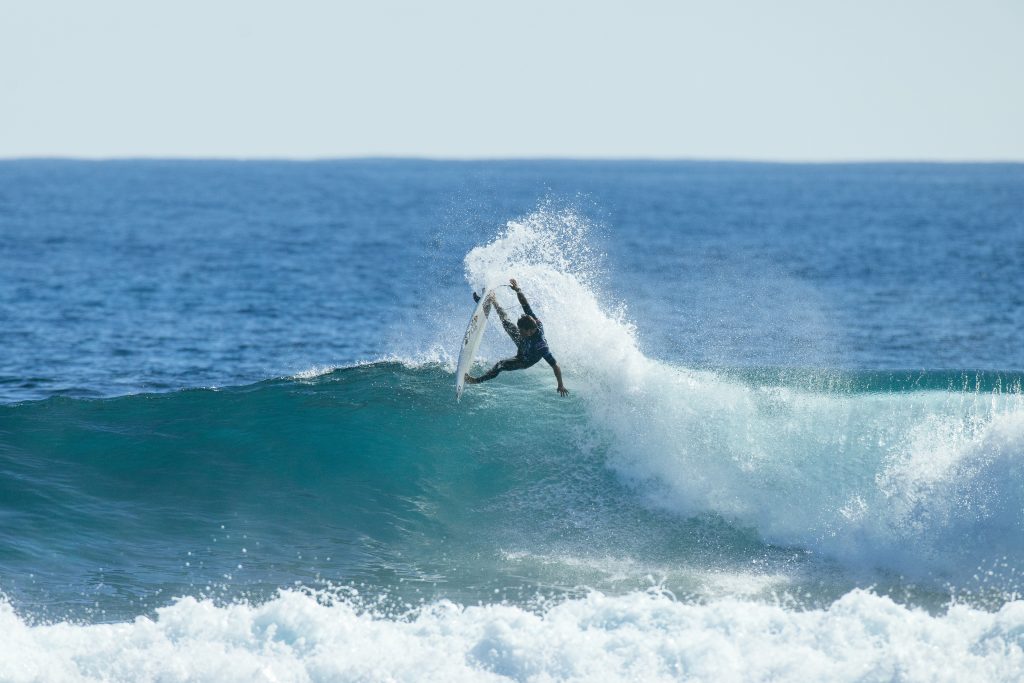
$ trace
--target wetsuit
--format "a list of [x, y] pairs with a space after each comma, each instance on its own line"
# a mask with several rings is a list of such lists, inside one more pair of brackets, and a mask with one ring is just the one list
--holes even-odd
[[[550, 351], [544, 335], [543, 324], [537, 319], [537, 329], [534, 334], [527, 336], [522, 334], [516, 325], [505, 316], [503, 311], [499, 308], [499, 316], [506, 331], [516, 344], [517, 348], [517, 354], [515, 358], [499, 361], [490, 371], [478, 378], [479, 382], [487, 381], [494, 378], [501, 372], [528, 368], [537, 363], [543, 358], [550, 366], [555, 367], [556, 360]], [[523, 294], [516, 292], [525, 313], [536, 320], [536, 316]]]

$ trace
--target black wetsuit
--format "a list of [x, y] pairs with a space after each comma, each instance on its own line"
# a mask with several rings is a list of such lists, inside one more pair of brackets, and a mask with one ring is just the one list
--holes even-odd
[[[505, 317], [501, 315], [501, 321], [506, 331], [516, 344], [517, 348], [517, 357], [500, 361], [488, 372], [480, 377], [477, 381], [482, 382], [495, 378], [500, 372], [529, 368], [544, 358], [552, 368], [556, 365], [556, 360], [550, 351], [544, 335], [543, 324], [537, 319], [537, 329], [535, 333], [528, 336], [521, 333], [517, 326]], [[517, 293], [524, 312], [536, 320], [536, 316], [522, 294]]]

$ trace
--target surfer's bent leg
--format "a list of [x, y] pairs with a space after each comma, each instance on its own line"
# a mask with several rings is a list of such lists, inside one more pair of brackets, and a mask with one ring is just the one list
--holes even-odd
[[508, 318], [505, 312], [495, 300], [493, 305], [498, 314], [501, 321], [502, 325], [507, 333], [513, 340], [518, 345], [521, 337], [517, 325]]
[[[492, 294], [491, 300], [491, 304], [496, 311], [506, 332], [518, 346], [521, 337], [517, 325], [510, 320], [505, 312], [500, 306]], [[479, 302], [480, 296], [474, 291], [473, 296], [474, 302]]]
[[487, 381], [495, 378], [501, 371], [509, 371], [523, 369], [529, 366], [523, 361], [517, 358], [513, 358], [500, 361], [489, 371], [475, 380], [471, 383], [478, 383]]

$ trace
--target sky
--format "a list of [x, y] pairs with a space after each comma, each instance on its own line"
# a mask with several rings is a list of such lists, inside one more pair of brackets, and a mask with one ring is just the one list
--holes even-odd
[[584, 2], [576, 0], [461, 1], [221, 0], [0, 0], [0, 157], [90, 157], [319, 158], [377, 156], [456, 158], [655, 158], [802, 161], [916, 160], [1024, 161], [1024, 0], [761, 0]]

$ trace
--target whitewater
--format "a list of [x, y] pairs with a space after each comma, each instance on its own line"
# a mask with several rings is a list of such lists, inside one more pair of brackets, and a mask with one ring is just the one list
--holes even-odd
[[473, 285], [493, 286], [516, 272], [532, 285], [552, 343], [573, 369], [586, 410], [587, 433], [604, 435], [608, 466], [634, 485], [642, 497], [683, 517], [709, 512], [754, 529], [771, 542], [818, 550], [846, 561], [885, 566], [906, 575], [929, 576], [952, 574], [1000, 558], [1024, 561], [1015, 531], [1024, 523], [1024, 472], [1020, 457], [1024, 450], [1024, 410], [1019, 377], [1011, 385], [990, 391], [924, 391], [844, 395], [773, 386], [751, 386], [650, 359], [638, 350], [635, 326], [626, 321], [621, 307], [610, 314], [587, 282], [595, 261], [573, 215], [550, 216], [542, 212], [511, 226], [501, 238], [467, 255], [467, 277]]
[[994, 614], [956, 606], [940, 618], [893, 604], [891, 600], [858, 591], [846, 595], [826, 610], [795, 612], [777, 606], [725, 600], [705, 605], [686, 604], [658, 595], [636, 594], [614, 597], [597, 594], [555, 606], [539, 615], [511, 605], [461, 606], [444, 601], [394, 620], [359, 612], [345, 604], [324, 604], [313, 596], [290, 591], [263, 605], [216, 606], [189, 598], [160, 610], [155, 621], [143, 616], [130, 623], [76, 627], [66, 624], [28, 628], [5, 608], [0, 613], [8, 647], [19, 652], [0, 661], [3, 680], [320, 681], [357, 680], [430, 681], [562, 680], [567, 681], [649, 680], [738, 681], [859, 680], [965, 681], [1019, 680], [1024, 661], [1019, 640], [1024, 611], [1020, 603], [1010, 603]]
[[[651, 332], [616, 282], [600, 227], [571, 202], [546, 201], [461, 250], [456, 297], [425, 297], [386, 331], [390, 349], [357, 362], [318, 363], [272, 379], [95, 396], [74, 393], [0, 404], [0, 681], [1020, 681], [1024, 670], [1024, 541], [1024, 373], [1014, 370], [879, 370], [816, 368], [719, 367], [682, 361]], [[454, 401], [454, 355], [473, 304], [468, 292], [494, 286], [503, 308], [518, 311], [508, 279], [515, 276], [538, 314], [572, 395], [560, 399], [546, 364], [468, 388], [460, 404]], [[481, 369], [515, 352], [500, 326], [491, 320], [476, 367]], [[812, 311], [810, 331], [828, 324]]]

